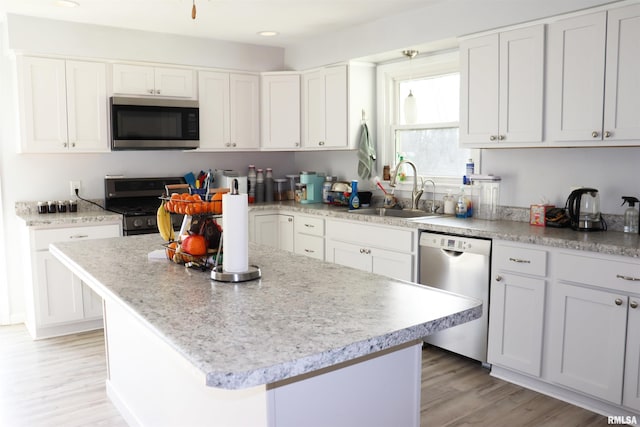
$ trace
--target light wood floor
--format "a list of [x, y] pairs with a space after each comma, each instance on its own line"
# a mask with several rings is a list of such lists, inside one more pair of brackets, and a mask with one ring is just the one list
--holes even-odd
[[[123, 427], [127, 425], [106, 396], [105, 387], [106, 370], [103, 332], [99, 331], [38, 341], [32, 341], [23, 325], [0, 326], [0, 427], [71, 427], [104, 426]], [[432, 347], [426, 347], [423, 353], [422, 427], [467, 426], [518, 427], [523, 426], [607, 426], [606, 418], [491, 377], [480, 364]]]

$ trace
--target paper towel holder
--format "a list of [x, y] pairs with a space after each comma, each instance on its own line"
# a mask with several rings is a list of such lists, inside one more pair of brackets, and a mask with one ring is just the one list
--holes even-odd
[[215, 281], [236, 283], [240, 282], [244, 282], [261, 278], [261, 271], [259, 267], [254, 265], [249, 265], [247, 271], [243, 272], [228, 272], [223, 270], [223, 265], [218, 262], [219, 255], [221, 252], [224, 232], [221, 234], [217, 253], [214, 260], [214, 265], [211, 274], [211, 279]]

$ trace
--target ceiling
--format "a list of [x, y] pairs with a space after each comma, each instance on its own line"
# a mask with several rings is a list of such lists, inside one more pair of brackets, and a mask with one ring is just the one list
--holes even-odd
[[[37, 17], [157, 32], [173, 33], [189, 36], [281, 47], [293, 46], [307, 39], [379, 19], [396, 13], [419, 9], [444, 0], [75, 0], [80, 6], [72, 8], [57, 6], [55, 0], [0, 0], [0, 11]], [[278, 31], [279, 35], [272, 37], [258, 36], [258, 32], [266, 30]], [[192, 1], [195, 1], [197, 15], [195, 20], [191, 18]]]

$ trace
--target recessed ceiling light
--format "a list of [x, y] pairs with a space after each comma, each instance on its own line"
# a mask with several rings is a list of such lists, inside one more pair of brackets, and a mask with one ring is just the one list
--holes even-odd
[[75, 7], [79, 7], [80, 5], [77, 1], [71, 0], [56, 0], [55, 4], [58, 6], [63, 7], [67, 7], [71, 8]]
[[279, 32], [275, 31], [261, 31], [257, 33], [257, 34], [264, 37], [271, 37], [279, 35]]

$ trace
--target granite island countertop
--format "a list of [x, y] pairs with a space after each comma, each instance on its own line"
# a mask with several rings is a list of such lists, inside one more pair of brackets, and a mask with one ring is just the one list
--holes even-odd
[[227, 389], [237, 389], [277, 382], [416, 341], [438, 330], [477, 318], [481, 315], [482, 302], [424, 286], [373, 274], [250, 243], [249, 263], [262, 267], [262, 279], [238, 284], [210, 281], [210, 273], [184, 267], [163, 259], [148, 259], [149, 252], [162, 248], [160, 237], [155, 234], [52, 244], [49, 250], [109, 303], [120, 304], [206, 375], [207, 385]]

